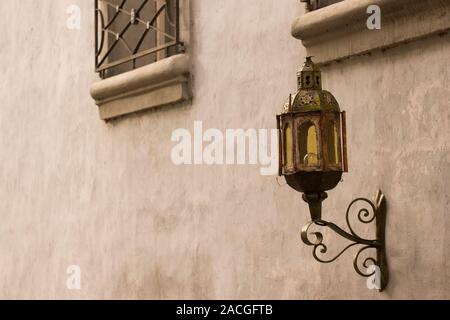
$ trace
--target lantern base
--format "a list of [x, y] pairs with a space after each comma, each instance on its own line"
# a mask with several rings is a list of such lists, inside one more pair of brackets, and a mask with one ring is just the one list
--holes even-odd
[[299, 192], [309, 194], [319, 194], [326, 191], [330, 190], [336, 187], [341, 180], [343, 171], [326, 171], [308, 172], [303, 171], [293, 174], [284, 176], [289, 186]]

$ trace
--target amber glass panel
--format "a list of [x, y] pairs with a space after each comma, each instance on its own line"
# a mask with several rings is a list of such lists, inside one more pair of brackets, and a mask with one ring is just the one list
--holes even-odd
[[318, 154], [317, 133], [316, 126], [312, 122], [308, 122], [301, 125], [298, 131], [299, 150], [299, 154], [300, 158], [299, 160], [302, 165], [311, 166], [318, 166]]
[[330, 120], [326, 122], [326, 143], [328, 159], [327, 159], [329, 164], [333, 166], [336, 166], [340, 164], [340, 148], [338, 128], [334, 122]]
[[284, 154], [284, 164], [288, 167], [292, 167], [293, 165], [293, 140], [292, 129], [290, 125], [288, 125], [285, 129], [284, 135], [285, 135], [284, 139], [285, 143]]

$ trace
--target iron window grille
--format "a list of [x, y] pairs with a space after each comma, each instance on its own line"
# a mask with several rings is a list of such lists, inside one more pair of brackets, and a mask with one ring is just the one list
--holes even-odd
[[307, 10], [310, 11], [316, 10], [321, 8], [340, 2], [345, 0], [301, 0], [301, 2], [305, 2], [307, 7]]
[[183, 44], [180, 40], [180, 0], [95, 0], [95, 23], [96, 27], [95, 38], [95, 68], [102, 78], [106, 78], [118, 74], [129, 71], [184, 51]]

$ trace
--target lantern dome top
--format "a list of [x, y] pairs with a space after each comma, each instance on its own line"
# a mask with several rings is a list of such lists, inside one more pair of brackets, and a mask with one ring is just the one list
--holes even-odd
[[295, 95], [291, 95], [283, 109], [283, 113], [291, 113], [313, 111], [324, 111], [339, 112], [340, 108], [338, 103], [334, 96], [328, 91], [322, 89], [321, 69], [312, 61], [312, 57], [307, 57], [302, 70], [297, 73], [298, 83], [298, 90]]

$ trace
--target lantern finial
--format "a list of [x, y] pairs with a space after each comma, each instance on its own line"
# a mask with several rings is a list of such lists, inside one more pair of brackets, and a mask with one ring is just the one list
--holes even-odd
[[305, 89], [312, 89], [321, 90], [322, 88], [321, 76], [321, 72], [319, 68], [315, 64], [312, 60], [312, 56], [307, 56], [302, 70], [298, 72], [297, 76], [298, 78], [298, 90]]

